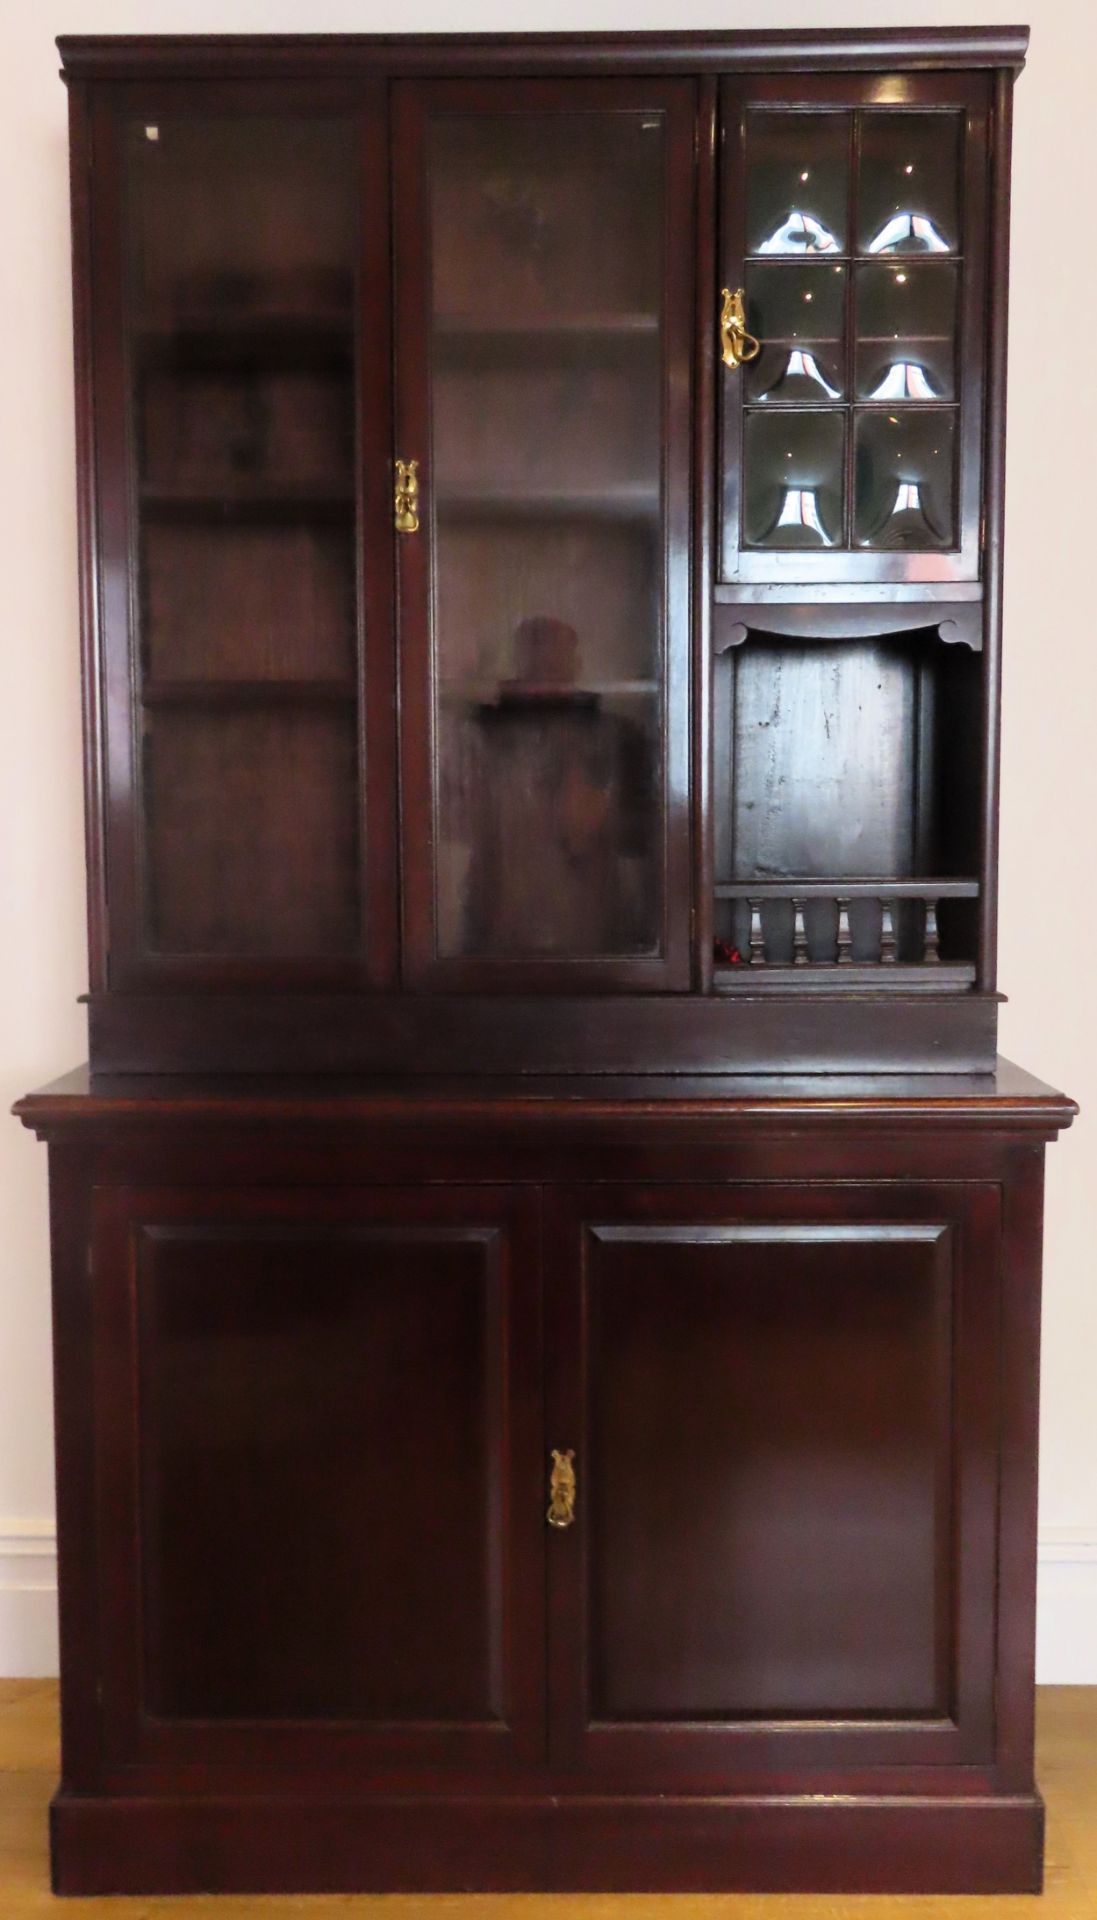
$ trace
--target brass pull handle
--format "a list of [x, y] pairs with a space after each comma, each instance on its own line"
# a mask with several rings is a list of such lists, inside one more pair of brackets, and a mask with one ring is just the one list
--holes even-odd
[[395, 526], [397, 533], [412, 534], [419, 530], [418, 504], [419, 492], [418, 461], [405, 462], [398, 459], [395, 463], [396, 480], [394, 494]]
[[745, 322], [744, 291], [741, 287], [734, 292], [726, 288], [722, 292], [722, 304], [720, 318], [721, 347], [723, 364], [732, 369], [756, 358], [761, 348], [761, 342], [747, 330]]
[[553, 1449], [549, 1486], [550, 1498], [547, 1513], [548, 1524], [558, 1530], [572, 1526], [575, 1518], [576, 1476], [574, 1466], [574, 1450], [561, 1451]]

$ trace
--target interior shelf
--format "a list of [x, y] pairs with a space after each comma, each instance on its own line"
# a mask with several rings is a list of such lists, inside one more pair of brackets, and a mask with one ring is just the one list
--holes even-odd
[[317, 676], [298, 678], [207, 678], [191, 677], [180, 679], [149, 678], [142, 686], [142, 702], [147, 707], [230, 707], [252, 705], [337, 705], [356, 702], [357, 688], [353, 680]]
[[812, 961], [804, 965], [774, 964], [755, 966], [745, 959], [739, 964], [715, 967], [713, 979], [716, 992], [743, 991], [754, 993], [781, 989], [847, 991], [913, 990], [920, 992], [946, 993], [973, 987], [977, 971], [972, 963], [905, 964], [900, 962], [846, 963]]
[[482, 322], [473, 318], [440, 316], [435, 323], [434, 338], [436, 350], [444, 359], [465, 362], [481, 360], [494, 365], [500, 360], [527, 359], [535, 362], [543, 358], [598, 355], [604, 350], [616, 355], [623, 346], [656, 346], [660, 337], [660, 319], [655, 312], [611, 313], [592, 312], [559, 319], [509, 320]]
[[713, 888], [716, 899], [792, 900], [797, 899], [896, 899], [913, 900], [940, 899], [978, 899], [980, 889], [977, 881], [966, 879], [817, 878], [791, 877], [771, 880], [749, 880], [719, 883]]
[[450, 487], [437, 493], [436, 508], [439, 517], [494, 520], [585, 520], [590, 519], [651, 522], [657, 521], [661, 504], [659, 490], [645, 486], [609, 485], [603, 488], [584, 490], [548, 490], [519, 492], [473, 487]]
[[[657, 679], [640, 678], [611, 680], [584, 679], [581, 686], [562, 682], [558, 691], [563, 695], [575, 693], [603, 698], [648, 698], [660, 693], [661, 684]], [[498, 679], [471, 678], [440, 682], [439, 696], [449, 701], [482, 703], [493, 702], [506, 695], [509, 690], [505, 682], [501, 684]]]
[[139, 493], [143, 515], [163, 523], [222, 523], [253, 524], [267, 522], [337, 521], [354, 517], [357, 499], [352, 486], [300, 486], [249, 484], [245, 486], [222, 486], [200, 489], [144, 485]]
[[244, 366], [275, 370], [287, 366], [301, 368], [349, 362], [355, 346], [355, 319], [349, 310], [288, 311], [267, 313], [239, 313], [214, 308], [146, 314], [135, 323], [132, 336], [146, 359], [197, 368]]

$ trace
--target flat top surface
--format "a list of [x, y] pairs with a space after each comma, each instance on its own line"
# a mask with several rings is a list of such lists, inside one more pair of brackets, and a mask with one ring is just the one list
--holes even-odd
[[645, 32], [353, 34], [61, 35], [57, 42], [66, 76], [129, 77], [138, 72], [173, 68], [212, 72], [241, 60], [275, 63], [284, 70], [325, 63], [335, 53], [367, 61], [396, 56], [424, 69], [439, 56], [461, 59], [470, 54], [517, 70], [523, 61], [537, 66], [555, 60], [565, 64], [612, 57], [630, 63], [679, 61], [683, 66], [744, 63], [779, 66], [804, 61], [854, 67], [865, 64], [1021, 67], [1028, 44], [1028, 27], [1014, 24], [959, 27], [807, 28]]
[[225, 1117], [335, 1117], [413, 1109], [416, 1113], [498, 1115], [517, 1113], [746, 1113], [880, 1115], [892, 1112], [970, 1113], [990, 1119], [1037, 1120], [1051, 1126], [1068, 1126], [1078, 1109], [1071, 1099], [1001, 1057], [993, 1074], [857, 1075], [611, 1075], [449, 1076], [364, 1077], [271, 1075], [93, 1075], [86, 1064], [28, 1095], [13, 1110], [29, 1123], [92, 1117], [122, 1118], [126, 1113], [219, 1114]]

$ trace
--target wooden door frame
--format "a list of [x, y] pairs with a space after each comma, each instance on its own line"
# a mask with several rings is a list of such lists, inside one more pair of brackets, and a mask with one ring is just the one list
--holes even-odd
[[[695, 257], [697, 85], [691, 79], [399, 79], [393, 86], [392, 140], [394, 191], [396, 454], [419, 460], [423, 502], [421, 531], [398, 539], [398, 577], [401, 763], [401, 852], [404, 985], [416, 990], [542, 993], [684, 991], [690, 986], [691, 823], [690, 818], [692, 378]], [[434, 552], [432, 511], [431, 396], [426, 140], [430, 114], [439, 107], [465, 112], [660, 110], [667, 116], [664, 387], [663, 522], [667, 557], [664, 578], [664, 728], [661, 952], [653, 956], [566, 959], [444, 958], [437, 955], [434, 847], [436, 744], [432, 693]]]

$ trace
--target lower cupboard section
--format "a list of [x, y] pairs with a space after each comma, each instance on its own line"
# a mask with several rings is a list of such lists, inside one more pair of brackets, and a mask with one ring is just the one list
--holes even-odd
[[63, 1776], [52, 1814], [54, 1884], [59, 1893], [576, 1890], [1026, 1891], [1040, 1885], [1043, 1811], [1032, 1778], [1033, 1459], [1042, 1141], [968, 1132], [941, 1115], [906, 1138], [747, 1117], [736, 1140], [631, 1147], [627, 1118], [598, 1146], [542, 1146], [530, 1116], [505, 1129], [488, 1104], [461, 1129], [429, 1117], [397, 1141], [391, 1117], [288, 1131], [225, 1118], [61, 1142], [52, 1151], [59, 1425]]

